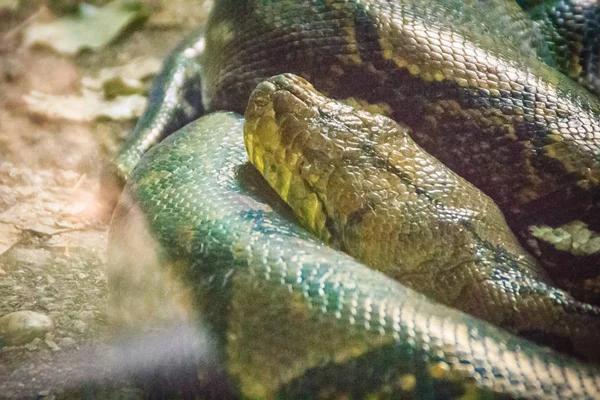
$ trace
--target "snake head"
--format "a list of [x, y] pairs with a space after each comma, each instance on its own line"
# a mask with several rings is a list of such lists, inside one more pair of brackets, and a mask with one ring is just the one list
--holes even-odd
[[271, 78], [259, 84], [250, 97], [245, 115], [244, 141], [251, 161], [274, 189], [292, 208], [303, 225], [327, 242], [331, 239], [335, 227], [327, 221], [334, 216], [342, 220], [368, 206], [369, 199], [356, 193], [365, 192], [361, 186], [367, 181], [359, 171], [353, 174], [353, 169], [368, 168], [376, 161], [371, 157], [365, 157], [365, 145], [373, 142], [375, 135], [379, 140], [393, 134], [396, 140], [402, 140], [406, 136], [393, 121], [385, 117], [356, 109], [341, 102], [327, 98], [302, 78], [289, 74], [283, 74]]
[[274, 77], [258, 85], [249, 100], [245, 116], [244, 138], [249, 158], [269, 184], [292, 209], [303, 226], [327, 242], [346, 251], [369, 265], [377, 265], [385, 269], [402, 263], [404, 270], [418, 269], [437, 261], [444, 248], [466, 249], [472, 238], [463, 229], [464, 223], [469, 224], [479, 237], [518, 253], [519, 248], [514, 237], [506, 227], [505, 220], [493, 201], [420, 148], [409, 136], [409, 130], [383, 115], [371, 113], [325, 97], [302, 78], [287, 74]]

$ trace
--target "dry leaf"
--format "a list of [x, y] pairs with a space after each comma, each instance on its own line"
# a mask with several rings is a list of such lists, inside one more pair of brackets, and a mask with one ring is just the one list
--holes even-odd
[[75, 16], [67, 16], [48, 23], [33, 23], [25, 30], [24, 41], [25, 45], [29, 46], [34, 44], [45, 45], [61, 53], [73, 55], [83, 49], [99, 49], [111, 42], [128, 26], [135, 21], [145, 17], [138, 7], [134, 8], [119, 1], [114, 1], [100, 8], [84, 3], [79, 5], [79, 14]]
[[81, 95], [76, 95], [66, 96], [62, 95], [56, 96], [37, 92], [33, 92], [23, 97], [32, 113], [43, 116], [50, 119], [60, 119], [83, 122], [89, 122], [102, 117], [108, 118], [114, 120], [131, 120], [141, 115], [146, 105], [147, 101], [145, 97], [140, 95], [122, 96], [117, 97], [113, 100], [108, 101], [103, 99], [102, 93], [83, 89]]

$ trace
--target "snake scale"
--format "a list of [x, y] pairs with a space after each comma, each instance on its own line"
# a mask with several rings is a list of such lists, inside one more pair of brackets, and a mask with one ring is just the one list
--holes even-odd
[[[600, 103], [593, 94], [555, 70], [555, 66], [595, 91], [594, 56], [583, 57], [580, 48], [559, 45], [566, 18], [559, 18], [558, 25], [533, 23], [513, 2], [433, 0], [393, 1], [264, 1], [220, 0], [215, 3], [206, 32], [190, 36], [172, 53], [154, 86], [147, 109], [104, 182], [127, 184], [113, 216], [109, 244], [109, 263], [113, 305], [125, 317], [200, 319], [215, 336], [218, 356], [239, 397], [363, 397], [474, 398], [484, 397], [593, 398], [600, 396], [600, 369], [540, 346], [436, 302], [334, 250], [294, 224], [292, 215], [249, 164], [243, 145], [242, 118], [234, 114], [216, 113], [197, 119], [149, 150], [157, 141], [207, 112], [221, 110], [243, 113], [251, 91], [264, 79], [286, 71], [301, 75], [326, 94], [387, 115], [406, 125], [417, 143], [495, 200], [522, 244], [539, 257], [550, 278], [536, 265], [533, 282], [562, 282], [582, 300], [597, 301], [598, 242], [598, 196], [600, 133]], [[579, 357], [588, 351], [576, 349], [580, 340], [595, 342], [598, 310], [551, 286], [524, 286], [508, 277], [509, 292], [516, 297], [512, 312], [557, 309], [524, 328], [567, 336]], [[513, 238], [499, 242], [488, 262], [502, 264], [497, 254], [521, 247]], [[557, 2], [561, 7], [549, 9], [581, 20], [581, 3]], [[469, 196], [456, 191], [457, 206], [467, 205]], [[489, 302], [500, 311], [505, 302], [492, 296]], [[572, 43], [572, 30], [566, 30], [566, 44]], [[538, 37], [554, 37], [554, 47]]]

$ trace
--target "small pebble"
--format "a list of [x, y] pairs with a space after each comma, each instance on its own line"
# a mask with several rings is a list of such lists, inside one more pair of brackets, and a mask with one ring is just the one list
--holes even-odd
[[64, 337], [60, 339], [59, 340], [59, 345], [66, 348], [68, 347], [72, 347], [76, 345], [76, 341], [70, 337]]
[[38, 350], [40, 345], [42, 342], [42, 341], [39, 337], [32, 340], [32, 341], [24, 345], [25, 348], [30, 351], [34, 351]]
[[47, 336], [45, 340], [44, 341], [47, 346], [52, 350], [54, 351], [58, 351], [61, 350], [60, 346], [57, 345], [52, 339]]
[[79, 320], [74, 320], [72, 323], [72, 329], [80, 333], [84, 333], [87, 327], [87, 326], [83, 321]]
[[79, 315], [78, 315], [81, 320], [86, 320], [95, 318], [94, 317], [94, 312], [90, 310], [86, 310], [79, 313]]
[[43, 337], [46, 333], [51, 331], [54, 327], [52, 320], [46, 315], [31, 311], [18, 311], [6, 315], [0, 318], [0, 343], [12, 346], [22, 345], [31, 342], [34, 338]]

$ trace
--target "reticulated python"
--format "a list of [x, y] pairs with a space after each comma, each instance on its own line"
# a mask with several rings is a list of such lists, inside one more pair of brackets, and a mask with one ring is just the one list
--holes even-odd
[[[283, 218], [274, 209], [285, 212], [245, 160], [240, 119], [230, 114], [216, 114], [200, 119], [164, 141], [138, 163], [141, 156], [158, 139], [208, 110], [244, 111], [250, 93], [262, 80], [285, 71], [301, 75], [329, 96], [387, 115], [411, 128], [410, 137], [495, 200], [520, 240], [547, 268], [551, 277], [570, 287], [581, 300], [598, 300], [594, 277], [598, 270], [598, 204], [600, 105], [596, 97], [547, 64], [557, 65], [595, 91], [593, 41], [583, 40], [583, 50], [559, 44], [566, 14], [586, 28], [595, 9], [561, 2], [544, 15], [550, 15], [536, 26], [514, 4], [500, 1], [292, 1], [254, 2], [217, 0], [205, 36], [190, 36], [170, 57], [154, 88], [149, 107], [115, 165], [119, 177], [129, 182], [112, 221], [110, 256], [115, 305], [135, 310], [136, 287], [150, 287], [170, 318], [175, 313], [202, 320], [215, 334], [222, 363], [240, 397], [288, 395], [319, 397], [368, 396], [454, 397], [492, 394], [529, 397], [597, 397], [600, 379], [597, 368], [557, 354], [432, 301], [334, 251]], [[409, 274], [409, 283], [445, 302], [561, 350], [593, 358], [598, 310], [559, 291], [532, 258], [523, 252], [512, 235], [496, 234], [503, 227], [494, 205], [467, 184], [438, 201], [433, 196], [451, 185], [449, 176], [431, 180], [444, 185], [438, 189], [415, 185], [412, 195], [434, 201], [438, 212], [464, 210], [467, 223], [456, 233], [418, 236], [408, 246], [424, 253], [428, 239], [438, 248], [424, 260], [441, 260], [478, 240], [474, 258], [485, 265], [483, 278], [461, 272], [462, 261], [451, 265], [458, 272], [440, 283], [436, 274]], [[371, 118], [392, 122], [360, 111], [358, 121], [338, 116], [356, 113], [315, 93], [302, 99], [306, 109], [273, 102], [273, 113], [259, 129], [268, 142], [278, 112], [300, 112], [292, 118], [337, 130], [371, 128]], [[359, 249], [364, 220], [381, 201], [375, 195], [359, 208], [360, 200], [340, 202], [351, 228], [343, 237], [355, 240], [338, 246]], [[375, 165], [400, 178], [448, 174], [436, 163], [416, 168], [386, 152], [389, 165]], [[311, 215], [310, 201], [301, 201], [299, 214], [324, 238], [344, 225]], [[157, 304], [141, 302], [144, 314], [157, 315]], [[298, 81], [282, 91], [292, 93], [305, 83]], [[311, 146], [314, 166], [323, 150]], [[378, 146], [361, 144], [358, 149], [374, 152]], [[379, 252], [395, 253], [393, 241]], [[362, 258], [375, 254], [374, 248], [364, 248]], [[554, 46], [535, 38], [555, 37]], [[567, 32], [565, 43], [574, 43], [572, 30]], [[143, 271], [143, 276], [131, 280], [131, 271]], [[295, 132], [289, 117], [284, 132]], [[416, 219], [410, 226], [430, 226]], [[413, 253], [398, 252], [401, 260]], [[552, 25], [555, 14], [564, 16]]]

